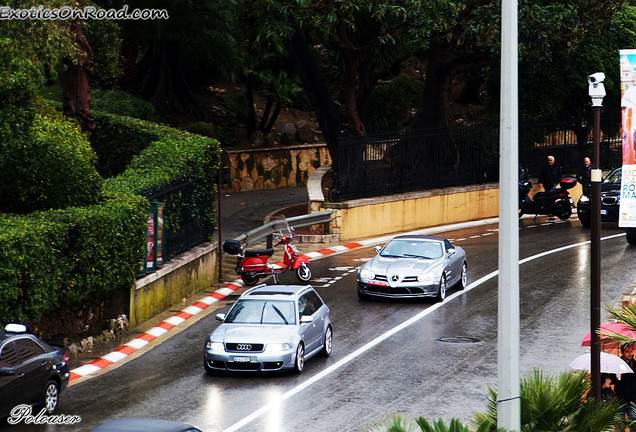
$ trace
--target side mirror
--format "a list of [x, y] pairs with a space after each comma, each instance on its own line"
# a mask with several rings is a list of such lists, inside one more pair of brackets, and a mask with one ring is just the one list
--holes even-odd
[[15, 370], [11, 368], [7, 367], [4, 367], [0, 368], [0, 376], [10, 376], [15, 375]]
[[447, 255], [450, 256], [451, 256], [456, 253], [456, 251], [453, 247], [451, 250], [450, 248], [447, 252]]
[[378, 255], [381, 250], [383, 248], [380, 246], [376, 246], [372, 248], [374, 249], [372, 250], [374, 250]]
[[313, 320], [312, 316], [306, 315], [302, 315], [300, 319], [301, 324], [312, 323], [313, 321]]
[[217, 313], [215, 317], [216, 319], [216, 320], [220, 321], [224, 321], [226, 316], [226, 314], [222, 313], [218, 313], [218, 315]]

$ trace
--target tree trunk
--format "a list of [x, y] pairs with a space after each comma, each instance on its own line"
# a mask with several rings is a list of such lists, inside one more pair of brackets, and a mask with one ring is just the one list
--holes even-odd
[[451, 61], [454, 57], [453, 42], [437, 42], [430, 47], [428, 66], [426, 72], [426, 78], [420, 110], [414, 120], [412, 129], [435, 129], [439, 137], [433, 143], [429, 140], [421, 144], [416, 158], [418, 165], [422, 164], [425, 166], [433, 161], [437, 164], [441, 163], [447, 166], [456, 165], [459, 161], [458, 149], [451, 135], [448, 122], [454, 70]]
[[63, 78], [63, 112], [66, 116], [78, 119], [82, 130], [92, 132], [95, 127], [95, 120], [90, 110], [90, 103], [89, 80], [93, 73], [94, 69], [93, 54], [89, 44], [82, 32], [78, 22], [71, 24], [71, 32], [75, 34], [76, 42], [78, 46], [78, 53], [76, 59], [65, 58], [64, 63], [66, 67]]
[[292, 22], [295, 29], [294, 34], [289, 38], [283, 41], [292, 63], [299, 74], [308, 98], [313, 108], [322, 131], [332, 162], [332, 169], [336, 172], [338, 156], [336, 135], [342, 132], [342, 123], [339, 117], [337, 109], [328, 87], [310, 50], [306, 40], [302, 34], [296, 22]]

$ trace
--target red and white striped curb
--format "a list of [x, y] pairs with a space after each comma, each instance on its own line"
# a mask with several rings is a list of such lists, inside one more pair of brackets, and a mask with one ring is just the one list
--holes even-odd
[[[167, 334], [175, 327], [201, 312], [206, 308], [245, 286], [241, 280], [237, 279], [194, 303], [136, 338], [104, 356], [79, 367], [71, 371], [69, 381], [88, 376], [123, 360], [149, 343]], [[377, 242], [378, 239], [331, 247], [302, 255], [312, 260], [329, 255], [346, 251]], [[279, 266], [283, 265], [282, 261], [274, 264]]]

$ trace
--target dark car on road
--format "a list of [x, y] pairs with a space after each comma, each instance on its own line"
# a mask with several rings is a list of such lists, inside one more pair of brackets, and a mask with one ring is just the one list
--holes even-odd
[[[611, 171], [603, 180], [601, 184], [601, 222], [618, 222], [619, 218], [620, 192], [622, 172], [622, 168], [620, 167]], [[581, 195], [577, 205], [577, 214], [581, 224], [585, 227], [590, 227], [591, 220], [590, 201], [589, 196]]]
[[201, 432], [201, 430], [188, 423], [160, 419], [140, 418], [123, 418], [109, 421], [91, 430], [91, 432]]
[[69, 377], [68, 357], [63, 348], [54, 347], [32, 334], [27, 333], [27, 327], [21, 324], [8, 324], [4, 330], [0, 330], [0, 417], [8, 416], [15, 406], [23, 404], [42, 406], [49, 413], [53, 413], [57, 406], [60, 394], [68, 385]]

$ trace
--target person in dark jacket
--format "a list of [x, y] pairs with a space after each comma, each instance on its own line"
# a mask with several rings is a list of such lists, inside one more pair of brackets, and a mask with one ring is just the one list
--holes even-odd
[[[623, 404], [620, 413], [621, 417], [627, 416], [628, 419], [632, 421], [636, 421], [636, 410], [632, 404], [636, 402], [636, 373], [619, 374], [620, 378], [613, 376], [614, 391], [618, 400]], [[632, 344], [628, 344], [622, 347], [622, 353], [621, 357], [629, 366], [631, 369], [636, 371], [636, 361], [634, 358], [634, 351], [636, 347]]]
[[576, 178], [577, 180], [582, 186], [583, 195], [590, 196], [591, 192], [591, 172], [592, 168], [591, 163], [589, 157], [585, 157], [583, 166], [581, 168], [578, 172]]
[[561, 179], [562, 178], [562, 174], [560, 165], [556, 164], [554, 156], [548, 156], [546, 164], [542, 168], [537, 182], [541, 183], [545, 191], [547, 192], [554, 188]]

